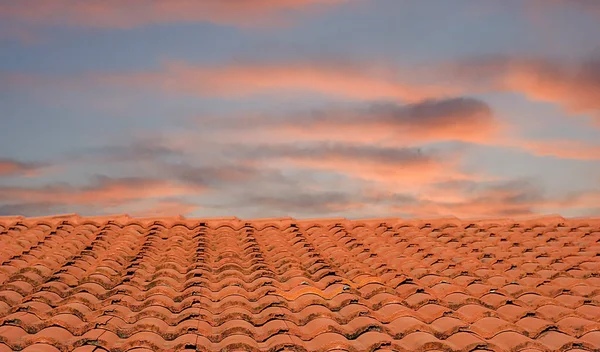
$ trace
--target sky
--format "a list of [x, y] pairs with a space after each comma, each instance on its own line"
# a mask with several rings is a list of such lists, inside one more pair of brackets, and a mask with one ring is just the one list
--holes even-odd
[[299, 218], [430, 218], [452, 216], [463, 218], [515, 218], [554, 214], [570, 217], [600, 216], [600, 0], [165, 0], [0, 0], [0, 215], [42, 216], [72, 212], [85, 216], [123, 214], [139, 217], [163, 216], [265, 218], [289, 216]]

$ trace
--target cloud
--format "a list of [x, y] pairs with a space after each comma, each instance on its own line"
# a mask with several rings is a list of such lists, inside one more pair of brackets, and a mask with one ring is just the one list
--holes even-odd
[[[383, 67], [353, 64], [346, 62], [251, 63], [240, 63], [223, 66], [196, 65], [184, 62], [170, 62], [159, 70], [134, 73], [133, 72], [89, 75], [88, 79], [94, 80], [98, 83], [120, 86], [150, 89], [157, 89], [167, 92], [190, 95], [236, 97], [270, 93], [299, 93], [306, 92], [364, 100], [375, 99], [389, 99], [411, 101], [416, 101], [435, 96], [450, 94], [456, 90], [448, 85], [422, 84], [410, 81], [408, 74], [402, 79], [398, 77], [400, 72]], [[22, 76], [21, 81], [27, 81]]]
[[537, 9], [543, 8], [554, 7], [558, 5], [563, 6], [571, 6], [576, 9], [580, 10], [587, 14], [590, 14], [594, 16], [600, 16], [600, 3], [595, 0], [537, 0], [534, 4]]
[[104, 176], [97, 176], [92, 185], [78, 187], [66, 184], [55, 184], [37, 188], [0, 186], [0, 202], [21, 203], [65, 204], [72, 207], [81, 206], [110, 207], [122, 205], [128, 202], [142, 199], [194, 194], [205, 190], [200, 187], [191, 187], [164, 180], [139, 178], [112, 178]]
[[116, 143], [112, 145], [83, 149], [69, 155], [61, 161], [66, 165], [79, 166], [85, 167], [90, 164], [103, 164], [112, 167], [125, 167], [130, 174], [150, 174], [161, 180], [169, 180], [181, 185], [207, 190], [215, 190], [237, 184], [259, 181], [285, 183], [287, 180], [279, 169], [255, 163], [254, 158], [249, 158], [250, 154], [238, 152], [247, 150], [246, 146], [229, 144], [215, 143], [197, 134], [191, 135], [191, 141], [181, 142], [182, 138], [179, 134], [164, 133], [154, 135], [150, 138], [146, 136], [132, 138], [123, 144]]
[[[155, 167], [150, 172], [179, 182], [199, 185], [214, 189], [230, 188], [234, 185], [251, 184], [260, 181], [269, 184], [301, 184], [303, 181], [293, 182], [283, 173], [289, 172], [307, 171], [317, 174], [336, 174], [351, 178], [385, 183], [391, 187], [413, 187], [451, 179], [487, 180], [490, 176], [477, 173], [468, 173], [461, 170], [461, 162], [465, 149], [462, 145], [436, 148], [426, 144], [447, 138], [451, 140], [470, 137], [474, 127], [480, 126], [479, 132], [483, 137], [493, 133], [488, 125], [494, 125], [493, 119], [488, 119], [490, 112], [486, 104], [464, 100], [437, 102], [429, 101], [418, 106], [410, 106], [405, 110], [398, 106], [369, 106], [353, 116], [324, 111], [298, 120], [293, 116], [276, 117], [240, 118], [233, 121], [201, 121], [202, 129], [184, 139], [178, 134], [171, 137], [182, 151], [195, 150], [200, 155], [189, 155], [178, 162], [164, 162], [153, 156]], [[372, 127], [384, 134], [395, 133], [390, 144], [378, 143], [385, 140], [371, 131]], [[476, 117], [468, 115], [472, 111], [481, 111], [486, 122], [473, 121]], [[294, 130], [295, 126], [308, 132], [306, 136]], [[129, 155], [131, 151], [121, 150], [118, 155]], [[451, 133], [444, 137], [445, 128]], [[414, 143], [425, 146], [406, 146]], [[346, 127], [357, 132], [353, 135]], [[400, 126], [395, 132], [393, 124]], [[376, 110], [380, 115], [369, 113]], [[460, 136], [463, 131], [469, 136]], [[188, 142], [181, 143], [186, 138]]]
[[12, 216], [17, 215], [34, 217], [37, 216], [43, 216], [51, 214], [68, 213], [70, 212], [69, 209], [74, 209], [68, 205], [62, 204], [57, 204], [49, 202], [35, 203], [26, 203], [8, 204], [0, 204], [0, 216]]
[[100, 147], [80, 149], [68, 156], [66, 162], [80, 162], [92, 159], [98, 162], [131, 162], [163, 159], [173, 157], [181, 157], [184, 153], [176, 148], [165, 145], [164, 141], [160, 140], [160, 137], [148, 138], [135, 138], [133, 141], [125, 145], [108, 145]]
[[92, 90], [99, 87], [106, 87], [118, 89], [142, 90], [180, 96], [216, 97], [234, 99], [264, 95], [296, 95], [306, 93], [351, 99], [360, 101], [381, 100], [416, 102], [431, 98], [442, 98], [455, 95], [463, 90], [453, 84], [421, 82], [413, 72], [376, 64], [362, 64], [341, 60], [322, 60], [317, 61], [283, 62], [257, 62], [245, 61], [218, 65], [196, 64], [185, 62], [168, 62], [156, 69], [140, 71], [87, 72], [83, 74], [67, 76], [34, 74], [23, 72], [0, 72], [0, 89], [22, 89], [28, 92], [33, 88], [43, 90], [44, 94], [55, 89], [70, 91]]
[[452, 73], [476, 90], [493, 90], [517, 92], [523, 94], [531, 100], [560, 104], [567, 112], [574, 114], [591, 114], [600, 119], [600, 58], [594, 58], [576, 63], [561, 62], [543, 59], [492, 57], [480, 57], [466, 60], [450, 65]]
[[43, 163], [25, 162], [18, 161], [13, 159], [5, 158], [0, 158], [0, 177], [7, 176], [34, 176], [38, 175], [41, 169], [48, 167], [48, 165]]
[[[478, 99], [465, 97], [444, 99], [430, 99], [410, 104], [401, 104], [390, 102], [372, 102], [362, 103], [352, 108], [339, 108], [333, 107], [285, 115], [271, 115], [216, 118], [200, 118], [197, 123], [204, 129], [211, 131], [205, 138], [215, 137], [215, 142], [233, 138], [238, 142], [243, 142], [247, 145], [254, 145], [258, 141], [275, 145], [274, 149], [287, 150], [279, 145], [289, 143], [328, 141], [362, 146], [369, 145], [393, 147], [392, 152], [398, 152], [397, 147], [410, 147], [442, 142], [465, 142], [469, 144], [491, 146], [518, 149], [536, 156], [550, 156], [562, 159], [587, 160], [600, 160], [600, 145], [579, 140], [557, 139], [535, 140], [518, 137], [519, 125], [511, 125], [501, 120], [487, 103]], [[263, 148], [260, 153], [270, 153]], [[444, 167], [435, 171], [443, 171]]]
[[270, 183], [278, 183], [282, 184], [288, 182], [287, 178], [283, 176], [280, 169], [270, 167], [269, 165], [257, 165], [251, 160], [240, 160], [221, 162], [213, 161], [215, 162], [206, 161], [198, 166], [188, 162], [176, 163], [157, 163], [156, 167], [164, 170], [158, 172], [165, 175], [167, 178], [176, 180], [181, 183], [211, 189], [227, 188], [233, 185], [243, 185], [258, 181]]
[[211, 134], [221, 137], [228, 136], [242, 130], [244, 135], [236, 136], [237, 140], [249, 142], [258, 140], [275, 142], [290, 141], [325, 141], [355, 143], [353, 144], [375, 143], [395, 146], [420, 144], [428, 142], [453, 141], [462, 141], [475, 142], [486, 141], [498, 134], [504, 127], [495, 117], [491, 108], [484, 102], [471, 98], [449, 98], [451, 99], [428, 100], [406, 105], [394, 103], [368, 103], [356, 108], [332, 108], [317, 110], [307, 113], [284, 116], [263, 116], [237, 119], [207, 120], [200, 120], [199, 125], [211, 127]]
[[[93, 74], [82, 78], [100, 84], [158, 90], [178, 94], [205, 96], [239, 97], [260, 94], [302, 93], [307, 92], [349, 98], [361, 101], [386, 100], [397, 102], [417, 103], [427, 99], [446, 100], [452, 96], [463, 95], [481, 92], [519, 92], [531, 100], [558, 104], [571, 114], [591, 114], [600, 118], [600, 58], [596, 57], [579, 62], [565, 62], [539, 58], [486, 56], [469, 58], [441, 65], [432, 69], [430, 73], [417, 74], [408, 70], [375, 65], [359, 65], [346, 62], [256, 63], [235, 64], [224, 66], [211, 66], [196, 65], [184, 62], [170, 62], [161, 69], [155, 71]], [[36, 80], [26, 75], [8, 76], [16, 83], [26, 84]], [[423, 83], [433, 78], [435, 83]], [[66, 79], [65, 84], [77, 84]]]
[[600, 192], [592, 190], [559, 196], [549, 196], [534, 180], [520, 179], [488, 182], [475, 182], [467, 180], [446, 182], [433, 185], [429, 192], [424, 192], [417, 196], [414, 202], [404, 204], [392, 205], [391, 209], [414, 217], [451, 215], [464, 218], [515, 217], [519, 217], [558, 212], [575, 211], [584, 212], [594, 208], [600, 200]]
[[406, 188], [396, 193], [380, 184], [376, 185], [359, 183], [349, 188], [344, 186], [312, 188], [305, 183], [300, 187], [288, 188], [274, 192], [268, 188], [251, 190], [244, 194], [237, 194], [231, 201], [227, 209], [243, 216], [258, 217], [288, 216], [305, 217], [342, 216], [353, 218], [397, 216], [406, 218], [421, 217], [456, 216], [462, 218], [485, 218], [508, 217], [514, 218], [551, 213], [592, 214], [600, 199], [600, 192], [590, 190], [586, 192], [577, 192], [560, 196], [551, 196], [532, 180], [520, 179], [494, 181], [454, 180], [430, 185], [429, 189], [424, 189], [417, 192], [413, 189]]
[[117, 28], [121, 29], [158, 24], [177, 23], [209, 22], [232, 25], [255, 25], [267, 23], [281, 23], [285, 21], [286, 15], [293, 11], [321, 8], [346, 2], [347, 0], [247, 0], [224, 1], [220, 0], [160, 0], [156, 1], [134, 0], [125, 1], [115, 0], [30, 0], [26, 2], [16, 1], [0, 1], [0, 19], [37, 26], [46, 25], [62, 25], [99, 28]]
[[151, 203], [151, 204], [142, 206], [140, 209], [135, 210], [131, 210], [132, 207], [128, 207], [129, 211], [125, 211], [131, 216], [138, 217], [151, 217], [174, 216], [180, 215], [184, 216], [188, 216], [202, 207], [198, 204], [197, 204], [176, 199], [163, 199]]
[[364, 208], [368, 205], [361, 201], [360, 197], [355, 196], [349, 192], [327, 191], [313, 192], [299, 192], [295, 194], [280, 194], [262, 195], [250, 196], [243, 201], [248, 206], [255, 206], [261, 208], [262, 211], [268, 214], [276, 213], [275, 216], [282, 214], [298, 214], [294, 216], [319, 216], [319, 214], [327, 214], [345, 212], [353, 210], [359, 210]]
[[385, 183], [391, 186], [399, 187], [403, 186], [418, 187], [425, 184], [451, 179], [480, 179], [484, 176], [461, 172], [459, 165], [461, 155], [458, 151], [442, 150], [429, 150], [425, 151], [420, 148], [398, 148], [322, 142], [321, 143], [264, 145], [230, 146], [229, 155], [235, 155], [244, 160], [252, 160], [256, 163], [263, 163], [271, 167], [290, 168], [296, 168], [342, 174], [348, 177]]
[[522, 141], [508, 142], [505, 144], [508, 146], [515, 146], [537, 156], [550, 156], [562, 159], [585, 160], [593, 161], [596, 160], [600, 160], [600, 145], [577, 140], [520, 140]]
[[597, 2], [599, 1], [593, 0], [558, 0], [560, 1], [566, 4], [566, 3], [578, 6], [583, 10], [589, 13], [592, 13], [598, 16], [600, 16], [600, 3]]
[[187, 216], [201, 208], [199, 204], [184, 201], [177, 199], [168, 199], [149, 200], [147, 199], [135, 200], [117, 207], [106, 207], [89, 204], [83, 206], [80, 204], [60, 204], [53, 202], [29, 203], [5, 204], [0, 206], [0, 216], [22, 215], [23, 216], [45, 216], [54, 214], [69, 213], [77, 212], [81, 215], [98, 215], [120, 213], [125, 213], [131, 216], [140, 217], [148, 217], [173, 216], [180, 215]]

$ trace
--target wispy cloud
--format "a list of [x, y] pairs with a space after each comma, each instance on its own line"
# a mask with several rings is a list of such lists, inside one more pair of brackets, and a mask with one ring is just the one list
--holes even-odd
[[341, 213], [365, 209], [369, 205], [364, 202], [358, 197], [349, 192], [331, 191], [309, 192], [299, 192], [295, 194], [269, 194], [252, 196], [245, 199], [243, 204], [247, 206], [258, 206], [262, 212], [269, 212], [275, 216], [279, 216], [285, 214], [298, 214], [295, 216], [307, 216], [314, 217], [323, 214]]
[[582, 210], [594, 208], [600, 198], [600, 192], [595, 191], [577, 192], [561, 196], [550, 196], [539, 186], [531, 180], [523, 179], [488, 182], [479, 182], [465, 181], [441, 183], [434, 192], [419, 195], [413, 203], [392, 205], [392, 209], [415, 217], [452, 215], [465, 218], [518, 217], [577, 209]]
[[[577, 209], [583, 212], [596, 208], [600, 193], [592, 190], [551, 196], [534, 180], [505, 180], [462, 172], [452, 152], [415, 148], [400, 148], [328, 143], [308, 143], [310, 144], [251, 145], [244, 149], [231, 145], [220, 146], [227, 162], [200, 164], [195, 167], [191, 161], [169, 164], [159, 159], [155, 159], [154, 179], [96, 177], [89, 186], [58, 184], [41, 187], [1, 187], [0, 196], [0, 213], [9, 214], [40, 215], [69, 211], [95, 214], [122, 212], [137, 216], [154, 216], [181, 215], [200, 216], [205, 212], [252, 217], [288, 215], [302, 217], [337, 216], [393, 216], [414, 217], [452, 215], [463, 217], [514, 217]], [[185, 199], [194, 195], [203, 195], [202, 203]], [[211, 194], [216, 198], [203, 198]]]
[[0, 216], [12, 216], [16, 215], [27, 216], [44, 216], [62, 213], [72, 213], [74, 208], [73, 205], [67, 204], [58, 204], [50, 202], [33, 203], [31, 202], [21, 202], [17, 203], [0, 204]]
[[91, 0], [87, 1], [69, 0], [31, 0], [26, 2], [18, 1], [4, 1], [0, 3], [0, 19], [9, 20], [36, 26], [49, 25], [61, 25], [102, 28], [129, 28], [150, 25], [176, 23], [209, 22], [234, 25], [258, 25], [265, 22], [272, 23], [281, 23], [289, 12], [307, 9], [316, 9], [342, 3], [347, 0], [240, 0], [232, 1], [210, 0], [193, 1], [185, 0], [165, 0], [153, 1], [133, 0], [129, 1], [109, 0]]
[[9, 89], [39, 87], [72, 90], [83, 90], [98, 86], [139, 89], [184, 96], [219, 97], [233, 99], [245, 98], [261, 95], [277, 96], [310, 93], [350, 99], [363, 102], [390, 101], [389, 106], [381, 106], [377, 109], [397, 110], [394, 104], [419, 103], [425, 101], [449, 101], [453, 97], [483, 93], [514, 92], [522, 94], [532, 101], [558, 104], [569, 114], [579, 115], [588, 114], [600, 122], [600, 58], [595, 57], [577, 62], [555, 60], [532, 57], [481, 56], [462, 59], [433, 66], [426, 72], [416, 68], [382, 64], [362, 64], [341, 60], [324, 60], [289, 62], [234, 62], [222, 65], [206, 65], [180, 61], [169, 61], [160, 68], [145, 71], [101, 72], [91, 72], [74, 76], [48, 76], [9, 72], [1, 73], [0, 88]]
[[228, 155], [237, 155], [238, 158], [255, 163], [261, 163], [270, 167], [291, 168], [298, 168], [308, 170], [316, 170], [345, 175], [347, 177], [384, 183], [391, 187], [419, 187], [425, 184], [453, 179], [482, 179], [481, 175], [469, 174], [460, 170], [461, 151], [443, 150], [425, 150], [415, 147], [396, 148], [392, 147], [381, 147], [370, 145], [362, 145], [321, 142], [305, 144], [249, 145], [243, 147], [239, 146], [225, 149], [233, 152]]
[[0, 177], [5, 176], [34, 176], [38, 175], [41, 170], [50, 166], [44, 163], [28, 162], [24, 162], [13, 159], [5, 158], [0, 158]]
[[544, 8], [550, 8], [555, 7], [558, 5], [562, 6], [566, 6], [578, 9], [585, 13], [590, 14], [594, 16], [600, 16], [600, 3], [595, 0], [537, 0], [534, 4], [537, 9]]
[[349, 108], [339, 107], [330, 107], [295, 113], [274, 115], [256, 115], [248, 114], [242, 117], [200, 118], [198, 124], [210, 130], [210, 134], [220, 140], [234, 136], [236, 141], [242, 141], [250, 145], [258, 141], [268, 141], [273, 144], [314, 141], [328, 141], [362, 145], [378, 145], [400, 147], [422, 146], [429, 143], [450, 142], [465, 142], [471, 144], [518, 149], [536, 156], [552, 156], [560, 159], [591, 160], [600, 160], [600, 145], [582, 140], [560, 139], [534, 139], [522, 137], [521, 126], [507, 123], [485, 102], [476, 98], [459, 97], [442, 99], [428, 99], [410, 104], [403, 104], [392, 102], [365, 102]]
[[185, 216], [189, 215], [202, 208], [199, 204], [175, 199], [162, 199], [151, 203], [142, 205], [137, 210], [135, 206], [128, 206], [124, 212], [136, 217], [150, 217], [173, 216], [181, 215]]
[[600, 121], [600, 58], [594, 58], [584, 61], [575, 63], [561, 62], [544, 59], [528, 58], [480, 57], [470, 59], [450, 65], [454, 75], [471, 86], [472, 90], [493, 90], [517, 92], [523, 94], [532, 100], [559, 104], [568, 112], [574, 114], [591, 114]]
[[35, 203], [46, 204], [69, 205], [73, 207], [82, 206], [111, 207], [142, 199], [165, 197], [199, 193], [205, 190], [200, 187], [192, 187], [165, 180], [138, 178], [114, 178], [103, 176], [97, 176], [94, 180], [93, 184], [85, 186], [75, 186], [67, 184], [57, 184], [40, 187], [20, 187], [4, 186], [0, 187], [0, 201], [11, 203]]
[[[464, 141], [475, 142], [488, 139], [500, 132], [504, 126], [494, 117], [492, 109], [484, 102], [471, 98], [448, 98], [450, 99], [427, 100], [405, 105], [391, 102], [387, 103], [369, 103], [353, 108], [330, 108], [283, 116], [262, 116], [238, 119], [233, 122], [225, 119], [218, 120], [201, 120], [199, 124], [211, 126], [216, 132], [219, 128], [228, 133], [234, 133], [238, 129], [249, 137], [246, 139], [279, 141], [286, 140], [330, 141], [360, 143], [383, 143], [387, 145], [409, 145], [417, 143], [449, 141]], [[256, 134], [264, 136], [256, 139]]]
[[158, 89], [162, 91], [190, 95], [236, 97], [260, 94], [300, 93], [305, 92], [344, 97], [362, 100], [377, 99], [394, 99], [408, 101], [416, 101], [431, 97], [443, 96], [456, 90], [451, 86], [419, 83], [407, 77], [401, 77], [401, 72], [384, 67], [354, 64], [343, 62], [239, 63], [223, 66], [212, 66], [200, 65], [183, 62], [173, 62], [166, 64], [161, 70], [135, 73], [128, 72], [100, 74], [89, 77], [101, 83], [149, 89]]
[[600, 160], [600, 144], [595, 144], [577, 140], [567, 140], [563, 139], [559, 140], [523, 140], [508, 140], [503, 144], [509, 147], [513, 146], [519, 149], [522, 149], [536, 156], [549, 156], [561, 159], [585, 160], [589, 161]]
[[394, 191], [380, 185], [365, 184], [352, 190], [341, 187], [330, 189], [289, 188], [278, 192], [270, 192], [267, 188], [248, 194], [239, 194], [231, 202], [231, 208], [245, 216], [276, 216], [289, 215], [299, 217], [343, 216], [350, 217], [383, 217], [392, 216], [408, 218], [421, 217], [454, 216], [465, 218], [491, 218], [504, 217], [515, 218], [557, 212], [586, 214], [594, 211], [600, 198], [600, 193], [596, 191], [577, 192], [559, 196], [551, 196], [533, 181], [524, 179], [494, 181], [456, 180], [431, 185], [430, 189], [416, 192], [412, 189]]
[[446, 97], [461, 90], [450, 83], [435, 83], [419, 82], [411, 71], [374, 64], [362, 64], [339, 60], [323, 60], [319, 61], [287, 62], [236, 62], [220, 65], [205, 65], [186, 62], [169, 62], [154, 70], [111, 72], [88, 72], [79, 75], [65, 76], [30, 74], [26, 72], [0, 72], [0, 89], [32, 88], [57, 89], [71, 91], [80, 91], [99, 86], [125, 88], [182, 96], [219, 97], [234, 99], [264, 95], [279, 96], [283, 94], [294, 95], [305, 93], [320, 94], [326, 96], [347, 98], [361, 101], [382, 100], [417, 102], [425, 99]]

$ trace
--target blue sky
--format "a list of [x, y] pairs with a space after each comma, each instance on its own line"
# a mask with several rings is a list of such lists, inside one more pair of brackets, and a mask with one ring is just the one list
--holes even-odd
[[47, 215], [69, 211], [89, 215], [126, 213], [137, 216], [183, 215], [193, 217], [232, 215], [243, 217], [430, 217], [451, 215], [463, 218], [518, 217], [554, 213], [570, 216], [594, 216], [600, 213], [600, 6], [595, 0], [512, 0], [284, 0], [196, 1], [120, 1], [32, 0], [28, 2], [0, 0], [0, 215]]

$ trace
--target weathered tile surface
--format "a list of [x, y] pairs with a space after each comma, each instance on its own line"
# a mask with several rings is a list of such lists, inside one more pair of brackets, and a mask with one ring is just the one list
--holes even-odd
[[600, 351], [600, 220], [550, 217], [523, 221], [502, 220], [466, 221], [451, 218], [426, 220], [375, 219], [350, 221], [343, 219], [296, 220], [289, 218], [260, 220], [163, 218], [159, 219], [134, 219], [124, 216], [85, 218], [76, 215], [44, 218], [0, 217], [0, 351], [170, 351], [175, 350], [226, 351], [323, 351]]

